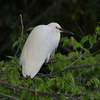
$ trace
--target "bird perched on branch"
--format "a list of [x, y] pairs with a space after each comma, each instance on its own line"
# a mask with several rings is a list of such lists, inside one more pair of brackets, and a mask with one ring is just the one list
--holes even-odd
[[34, 28], [29, 35], [26, 41], [21, 54], [20, 59], [20, 65], [22, 65], [22, 73], [24, 77], [29, 76], [32, 78], [36, 75], [45, 61], [48, 62], [51, 55], [54, 55], [55, 51], [55, 50], [58, 46], [58, 45], [60, 38], [60, 32], [64, 32], [69, 33], [73, 35], [74, 33], [71, 32], [62, 28], [61, 27], [58, 23], [56, 23], [52, 22], [47, 25], [39, 25]]

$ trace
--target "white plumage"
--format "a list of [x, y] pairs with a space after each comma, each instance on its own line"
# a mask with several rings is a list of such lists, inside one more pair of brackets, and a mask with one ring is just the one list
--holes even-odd
[[[23, 48], [20, 58], [20, 65], [22, 65], [22, 73], [24, 77], [29, 76], [32, 78], [36, 75], [45, 61], [48, 62], [51, 54], [53, 55], [55, 51], [56, 47], [57, 48], [60, 38], [60, 32], [65, 31], [65, 30], [61, 28], [59, 24], [55, 23], [51, 23], [47, 25], [39, 25], [34, 28], [28, 37]], [[68, 30], [67, 32], [69, 32]]]

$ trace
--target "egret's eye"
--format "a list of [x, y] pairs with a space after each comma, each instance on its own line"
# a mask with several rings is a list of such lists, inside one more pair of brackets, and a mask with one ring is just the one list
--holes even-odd
[[54, 28], [59, 29], [57, 26]]

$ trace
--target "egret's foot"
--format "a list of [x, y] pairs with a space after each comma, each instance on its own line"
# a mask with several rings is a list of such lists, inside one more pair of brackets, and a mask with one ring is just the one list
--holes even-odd
[[31, 80], [31, 76], [27, 75], [26, 74], [26, 78], [30, 78]]

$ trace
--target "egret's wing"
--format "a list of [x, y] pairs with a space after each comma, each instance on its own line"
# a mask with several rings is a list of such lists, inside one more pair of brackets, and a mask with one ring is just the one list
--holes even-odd
[[52, 41], [52, 35], [50, 30], [48, 26], [42, 25], [38, 25], [40, 26], [35, 27], [27, 39], [22, 51], [20, 58], [20, 63], [22, 66], [22, 72], [25, 77], [26, 77], [26, 75], [32, 76], [30, 77], [33, 78], [37, 73], [46, 59], [49, 59], [49, 57], [51, 53]]

